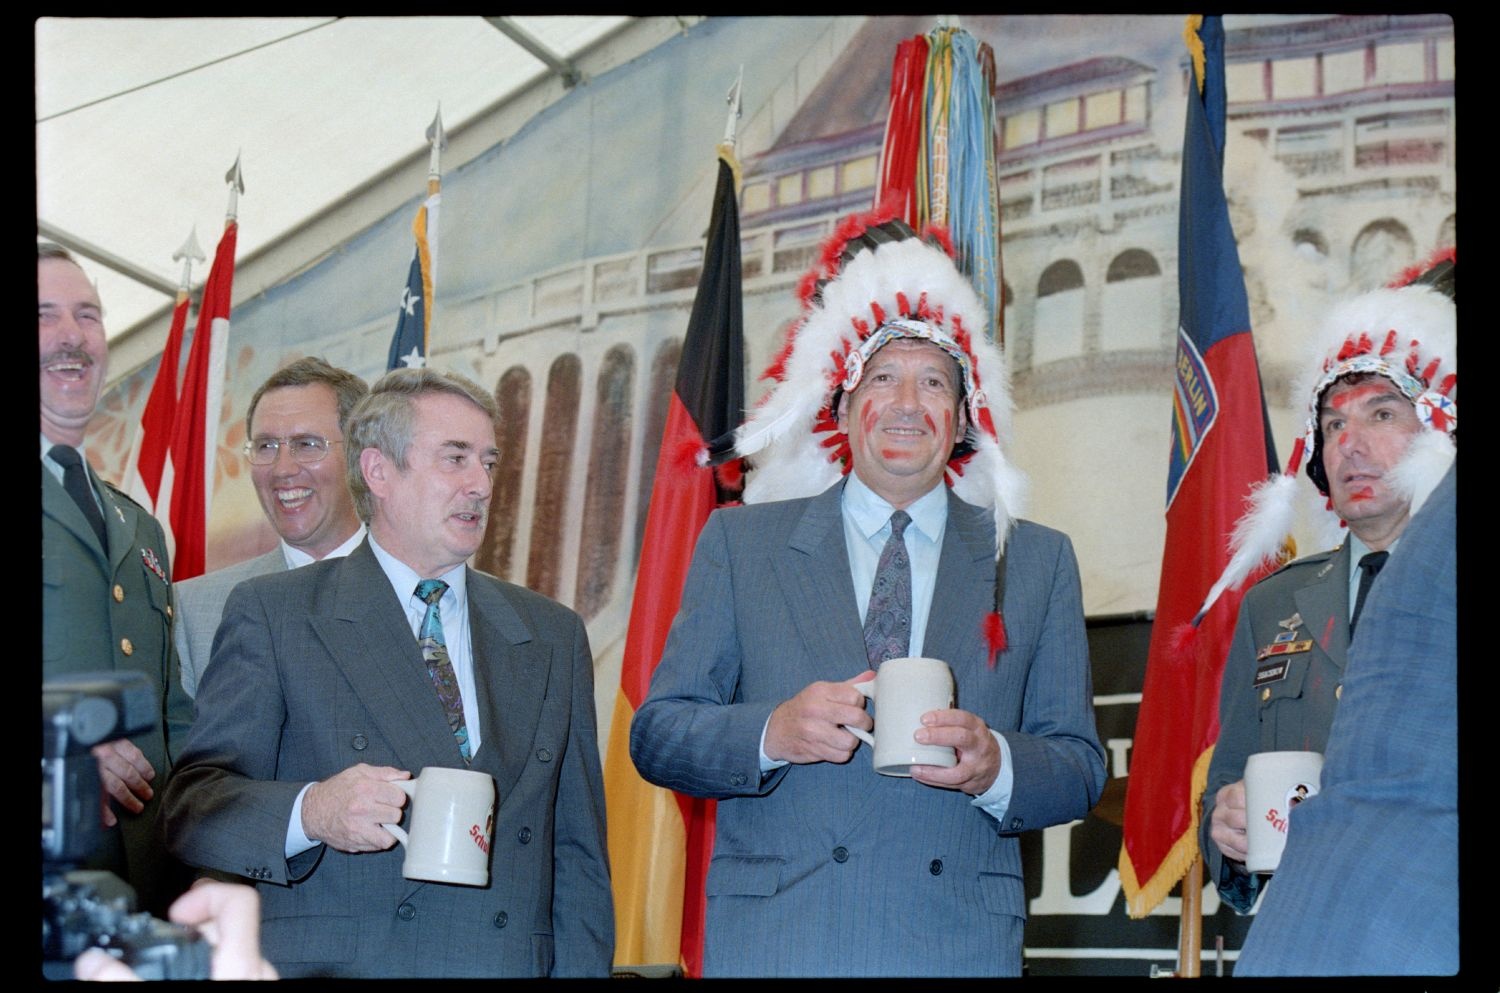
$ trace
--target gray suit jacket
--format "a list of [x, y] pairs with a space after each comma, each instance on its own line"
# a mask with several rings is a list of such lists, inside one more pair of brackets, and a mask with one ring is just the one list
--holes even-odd
[[1003, 824], [972, 805], [970, 796], [874, 774], [867, 748], [845, 764], [789, 765], [761, 777], [760, 739], [771, 710], [815, 680], [848, 680], [868, 667], [840, 515], [840, 484], [815, 498], [717, 511], [704, 526], [667, 647], [631, 729], [631, 755], [644, 778], [680, 792], [718, 799], [714, 852], [708, 876], [705, 974], [722, 975], [1019, 975], [1025, 901], [1017, 833], [1081, 818], [1099, 797], [1105, 779], [1103, 751], [1096, 738], [1078, 571], [1066, 535], [1022, 521], [1010, 535], [1004, 615], [1010, 646], [989, 670], [981, 620], [993, 604], [995, 544], [991, 515], [952, 496], [923, 653], [950, 662], [957, 682], [957, 703], [1006, 735], [1016, 782]]
[[181, 667], [183, 688], [190, 697], [195, 697], [202, 672], [209, 662], [213, 639], [222, 618], [225, 604], [230, 592], [244, 580], [286, 569], [284, 553], [279, 544], [274, 549], [260, 556], [188, 580], [176, 586], [177, 616], [174, 631], [174, 641]]
[[1413, 520], [1370, 590], [1349, 653], [1344, 692], [1328, 738], [1320, 793], [1300, 803], [1291, 819], [1283, 858], [1248, 934], [1235, 970], [1235, 975], [1450, 975], [1458, 969], [1457, 640], [1456, 465]]
[[[1279, 750], [1324, 751], [1343, 680], [1348, 644], [1350, 544], [1294, 561], [1252, 587], [1243, 600], [1222, 678], [1218, 736], [1203, 795], [1199, 842], [1212, 879], [1222, 898], [1240, 913], [1248, 913], [1263, 883], [1262, 877], [1246, 874], [1241, 866], [1224, 859], [1209, 832], [1218, 789], [1242, 779], [1246, 760], [1251, 753]], [[1280, 635], [1295, 652], [1257, 660], [1258, 654], [1275, 644]]]
[[283, 846], [295, 798], [302, 787], [360, 762], [404, 768], [416, 775], [426, 766], [463, 767], [461, 758], [400, 605], [367, 540], [349, 556], [251, 580], [232, 591], [197, 700], [197, 714], [182, 760], [164, 799], [167, 836], [173, 852], [193, 864], [259, 879], [265, 953], [284, 976], [491, 976], [607, 975], [612, 955], [613, 923], [589, 644], [579, 617], [549, 599], [470, 570], [467, 583], [482, 743], [470, 767], [494, 776], [498, 793], [490, 884], [481, 888], [410, 881], [402, 876], [403, 849], [351, 855], [321, 845], [288, 861]]
[[152, 682], [162, 703], [159, 726], [132, 739], [155, 769], [157, 795], [138, 816], [116, 808], [122, 829], [111, 833], [109, 848], [93, 865], [122, 875], [135, 889], [143, 907], [161, 913], [186, 883], [170, 865], [155, 832], [160, 790], [170, 771], [169, 752], [180, 748], [191, 717], [191, 702], [181, 689], [171, 637], [173, 601], [168, 558], [163, 533], [155, 518], [118, 489], [95, 479], [106, 527], [107, 556], [82, 512], [53, 475], [41, 465], [42, 576], [42, 677], [47, 678], [93, 671], [131, 671], [144, 673]]

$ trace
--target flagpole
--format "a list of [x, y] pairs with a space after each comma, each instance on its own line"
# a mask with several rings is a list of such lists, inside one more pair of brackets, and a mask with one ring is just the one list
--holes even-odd
[[196, 224], [191, 229], [188, 237], [183, 244], [171, 257], [173, 261], [182, 261], [182, 274], [180, 278], [177, 300], [180, 304], [191, 292], [191, 270], [193, 261], [206, 261], [206, 256], [196, 238]]
[[225, 181], [229, 187], [228, 200], [225, 224], [226, 230], [237, 218], [238, 197], [245, 192], [241, 169], [241, 156], [238, 152], [235, 162], [225, 175]]
[[424, 314], [424, 355], [430, 348], [430, 330], [436, 308], [435, 294], [438, 233], [432, 210], [437, 205], [432, 201], [441, 193], [441, 154], [447, 147], [446, 133], [441, 118], [441, 106], [439, 101], [433, 122], [429, 126], [425, 134], [427, 140], [430, 144], [429, 169], [427, 189], [429, 202], [427, 236], [429, 263], [426, 275], [431, 284], [431, 291], [426, 294], [428, 306]]
[[1203, 858], [1195, 858], [1181, 884], [1179, 947], [1177, 978], [1198, 978], [1201, 974], [1202, 920], [1201, 907], [1203, 880]]

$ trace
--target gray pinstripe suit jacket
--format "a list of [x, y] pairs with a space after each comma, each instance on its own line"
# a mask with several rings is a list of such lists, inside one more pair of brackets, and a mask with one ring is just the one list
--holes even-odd
[[874, 774], [866, 748], [846, 764], [791, 765], [760, 776], [759, 738], [773, 708], [815, 680], [848, 680], [867, 666], [841, 522], [839, 485], [814, 498], [723, 510], [711, 515], [699, 540], [680, 608], [648, 696], [632, 722], [631, 755], [645, 779], [679, 791], [718, 799], [715, 847], [707, 883], [706, 974], [715, 975], [1019, 975], [1025, 903], [1017, 833], [1082, 817], [1099, 797], [1105, 778], [1103, 751], [1096, 738], [1078, 569], [1066, 535], [1019, 521], [1010, 536], [1004, 614], [1010, 645], [990, 671], [980, 621], [993, 603], [995, 542], [991, 515], [952, 496], [923, 652], [951, 663], [957, 683], [957, 704], [1004, 733], [1013, 753], [1015, 786], [1004, 824], [973, 806], [968, 796]]

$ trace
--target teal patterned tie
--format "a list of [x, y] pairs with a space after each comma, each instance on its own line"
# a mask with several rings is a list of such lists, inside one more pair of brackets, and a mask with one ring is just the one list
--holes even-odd
[[471, 756], [460, 691], [447, 649], [440, 616], [439, 603], [449, 585], [435, 578], [420, 581], [416, 589], [416, 596], [428, 605], [420, 630], [419, 642], [428, 671], [464, 761], [469, 763]]

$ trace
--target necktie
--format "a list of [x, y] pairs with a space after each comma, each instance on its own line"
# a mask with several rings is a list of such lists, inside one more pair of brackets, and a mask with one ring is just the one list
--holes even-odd
[[912, 519], [905, 511], [897, 510], [890, 518], [891, 534], [880, 555], [868, 605], [864, 628], [868, 662], [872, 669], [887, 659], [905, 657], [909, 652], [912, 606], [912, 582], [910, 561], [903, 539], [903, 532]]
[[54, 445], [49, 452], [49, 456], [64, 469], [64, 488], [82, 512], [98, 538], [101, 548], [107, 553], [106, 527], [93, 493], [80, 455], [75, 448], [65, 445]]
[[439, 603], [449, 585], [434, 578], [420, 581], [416, 589], [416, 596], [428, 605], [420, 630], [419, 642], [428, 671], [440, 702], [443, 706], [451, 729], [464, 761], [469, 763], [471, 756], [460, 691], [446, 647], [440, 616]]
[[1354, 609], [1350, 623], [1350, 637], [1352, 638], [1369, 589], [1388, 558], [1390, 552], [1384, 551], [1370, 552], [1361, 558], [1359, 565], [1361, 575], [1357, 591]]

